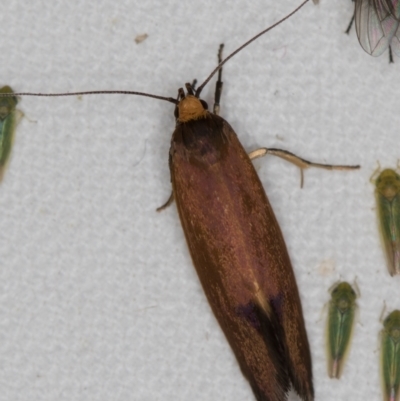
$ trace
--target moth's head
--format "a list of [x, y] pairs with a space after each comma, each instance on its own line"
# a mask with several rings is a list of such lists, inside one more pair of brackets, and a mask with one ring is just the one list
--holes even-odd
[[208, 111], [208, 106], [206, 102], [202, 100], [195, 96], [193, 89], [191, 84], [186, 83], [187, 95], [181, 87], [178, 92], [178, 103], [175, 109], [175, 116], [178, 122], [182, 123], [203, 118], [207, 115]]

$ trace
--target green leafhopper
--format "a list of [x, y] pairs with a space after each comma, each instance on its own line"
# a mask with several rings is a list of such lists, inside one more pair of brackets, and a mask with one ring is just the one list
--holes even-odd
[[[16, 111], [17, 97], [2, 97], [0, 100], [0, 180], [2, 179], [9, 160], [10, 155], [13, 143], [15, 129], [16, 123]], [[5, 86], [0, 89], [0, 93], [13, 93], [12, 89], [8, 86]]]
[[380, 229], [384, 247], [386, 251], [389, 272], [392, 276], [396, 274], [400, 274], [400, 175], [391, 169], [386, 169], [381, 172], [376, 180], [376, 197]]
[[329, 310], [327, 328], [328, 367], [328, 373], [331, 378], [340, 378], [348, 348], [351, 339], [354, 323], [354, 318], [357, 307], [356, 302], [357, 294], [348, 282], [341, 282], [334, 286], [331, 292], [331, 299], [329, 303]]
[[381, 354], [382, 374], [384, 390], [384, 401], [394, 401], [398, 400], [400, 380], [400, 310], [395, 310], [387, 316], [383, 323], [384, 328], [381, 333]]

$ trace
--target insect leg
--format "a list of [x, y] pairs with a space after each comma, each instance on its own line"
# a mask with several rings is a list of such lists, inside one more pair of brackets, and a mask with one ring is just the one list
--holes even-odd
[[162, 211], [168, 207], [173, 203], [174, 199], [174, 195], [173, 191], [172, 191], [167, 201], [161, 206], [156, 209], [157, 213], [158, 212]]
[[374, 171], [370, 178], [370, 183], [375, 184], [376, 182], [376, 180], [381, 172], [381, 167], [379, 161], [377, 161], [377, 167]]
[[[222, 68], [220, 68], [218, 72], [218, 79], [216, 83], [215, 96], [214, 104], [213, 109], [214, 114], [219, 115], [220, 111], [220, 102], [222, 91], [223, 86], [222, 77]], [[219, 48], [218, 55], [218, 63], [219, 65], [222, 61], [222, 53], [224, 45], [225, 44], [221, 44]]]
[[393, 58], [392, 49], [390, 45], [389, 48], [389, 63], [393, 63], [394, 62]]
[[270, 154], [277, 156], [296, 165], [300, 169], [301, 175], [301, 187], [303, 187], [304, 178], [303, 177], [303, 170], [307, 168], [312, 167], [321, 168], [329, 170], [344, 170], [357, 169], [361, 167], [358, 165], [351, 166], [343, 165], [334, 165], [317, 163], [311, 162], [305, 159], [301, 158], [290, 152], [285, 150], [272, 148], [260, 148], [248, 154], [251, 160]]
[[[350, 34], [349, 33], [354, 22], [355, 16], [355, 10], [354, 12], [351, 19], [349, 24], [345, 32], [346, 34]], [[356, 0], [352, 0], [354, 4], [355, 1]]]
[[355, 16], [355, 15], [354, 13], [347, 28], [345, 31], [346, 34], [350, 34], [349, 33], [354, 22]]

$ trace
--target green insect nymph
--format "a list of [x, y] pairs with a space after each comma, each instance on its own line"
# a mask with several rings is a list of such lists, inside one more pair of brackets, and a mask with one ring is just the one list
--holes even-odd
[[335, 286], [331, 292], [331, 299], [329, 303], [329, 312], [327, 328], [328, 362], [328, 373], [330, 377], [339, 379], [343, 370], [344, 363], [351, 339], [354, 323], [354, 319], [357, 307], [356, 301], [357, 295], [351, 285], [346, 282], [340, 282]]

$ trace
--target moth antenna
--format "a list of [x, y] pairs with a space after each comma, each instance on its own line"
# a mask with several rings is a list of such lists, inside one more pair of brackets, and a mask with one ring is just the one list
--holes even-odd
[[98, 91], [93, 91], [73, 92], [51, 93], [46, 93], [24, 92], [8, 93], [0, 94], [0, 97], [25, 96], [48, 97], [76, 96], [85, 95], [112, 94], [135, 95], [153, 98], [170, 102], [176, 105], [179, 104], [177, 100], [171, 97], [165, 97], [151, 94], [147, 93], [133, 91], [109, 90], [102, 90]]
[[[67, 92], [57, 93], [44, 93], [26, 92], [8, 93], [0, 94], [0, 97], [25, 96], [48, 97], [77, 96], [83, 95], [114, 94], [134, 95], [148, 97], [169, 102], [177, 105], [178, 101], [174, 98], [155, 95], [147, 93], [133, 91], [107, 90], [102, 90], [98, 91]], [[194, 96], [199, 97], [202, 90], [210, 80], [221, 68], [226, 62], [254, 41], [289, 18], [301, 9], [309, 0], [306, 0], [293, 11], [280, 20], [253, 37], [242, 45], [221, 61], [208, 77], [197, 89]]]
[[194, 94], [193, 88], [191, 83], [186, 83], [185, 86], [187, 91], [189, 95], [193, 95], [194, 97], [195, 92]]
[[196, 93], [196, 97], [199, 97], [202, 90], [210, 80], [221, 68], [226, 62], [258, 38], [277, 26], [289, 18], [302, 8], [309, 0], [305, 0], [302, 4], [289, 14], [277, 22], [272, 25], [253, 37], [238, 48], [229, 55], [223, 60], [218, 65], [212, 72], [204, 82], [197, 88]]

